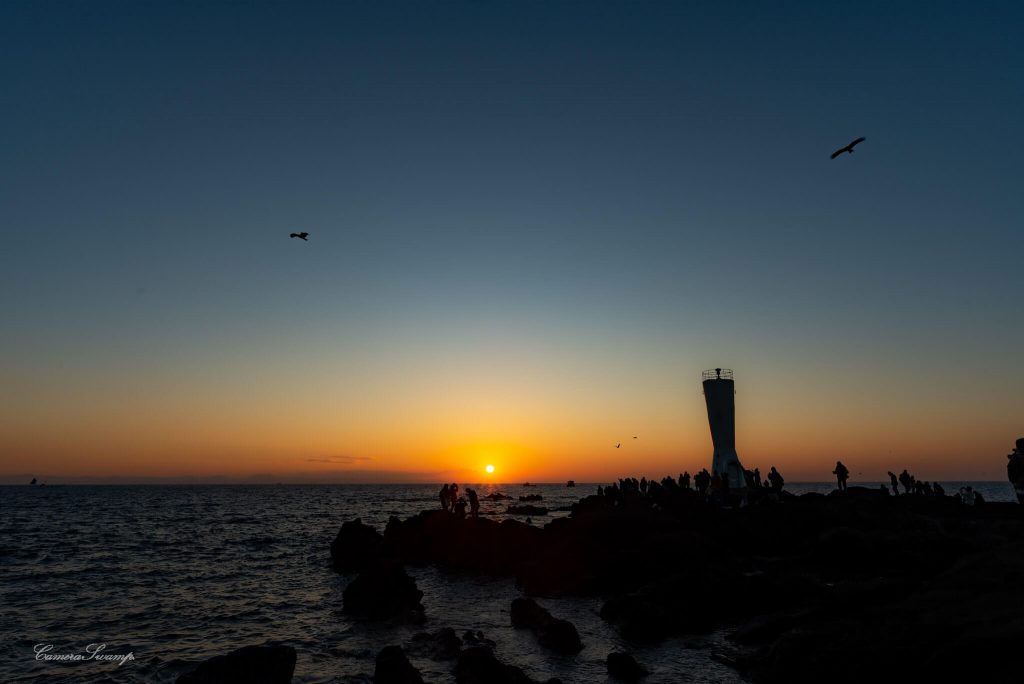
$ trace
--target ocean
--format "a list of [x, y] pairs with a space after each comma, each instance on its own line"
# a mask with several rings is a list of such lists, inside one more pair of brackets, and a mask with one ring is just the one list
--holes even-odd
[[[0, 659], [0, 682], [171, 682], [203, 660], [249, 644], [277, 643], [293, 646], [298, 652], [295, 683], [371, 683], [376, 653], [387, 644], [406, 644], [415, 633], [448, 627], [477, 630], [496, 642], [496, 656], [539, 680], [557, 676], [565, 682], [609, 682], [604, 659], [613, 650], [628, 650], [654, 671], [645, 682], [742, 682], [736, 672], [710, 657], [730, 649], [723, 633], [671, 639], [649, 647], [626, 643], [599, 616], [601, 598], [540, 598], [541, 605], [576, 624], [586, 648], [576, 656], [555, 655], [538, 646], [532, 633], [510, 627], [509, 604], [521, 594], [512, 579], [445, 575], [430, 567], [409, 567], [424, 595], [427, 624], [402, 626], [357, 622], [342, 613], [342, 593], [350, 578], [331, 569], [329, 545], [343, 522], [357, 517], [381, 531], [390, 516], [406, 517], [439, 505], [437, 485], [193, 485], [0, 487], [0, 631], [5, 637], [4, 657]], [[540, 493], [547, 508], [561, 508], [596, 490], [596, 485], [559, 486], [478, 485], [481, 496], [497, 490], [515, 497]], [[46, 653], [88, 656], [89, 644], [104, 644], [103, 654], [124, 660], [45, 661], [37, 658], [36, 649], [51, 647]], [[411, 658], [427, 682], [451, 682], [451, 663]], [[989, 501], [1015, 501], [1012, 487], [1006, 482], [969, 483]], [[795, 493], [831, 491], [832, 483], [793, 483], [785, 488]], [[482, 501], [481, 513], [502, 520], [507, 502]], [[568, 512], [533, 517], [536, 525]], [[948, 494], [967, 483], [942, 483]]]

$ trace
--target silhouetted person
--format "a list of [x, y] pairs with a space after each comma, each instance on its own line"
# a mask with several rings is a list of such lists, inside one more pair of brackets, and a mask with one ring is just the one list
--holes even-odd
[[854, 151], [853, 148], [860, 143], [867, 139], [864, 137], [859, 137], [848, 144], [844, 147], [837, 150], [831, 154], [830, 159], [834, 159], [843, 153], [852, 153]]
[[680, 477], [680, 486], [684, 489], [689, 489], [690, 485], [691, 477], [687, 470]]
[[838, 489], [844, 492], [847, 488], [847, 480], [849, 476], [849, 472], [847, 468], [841, 461], [837, 461], [836, 468], [832, 472], [837, 476]]
[[36, 485], [37, 483], [37, 478], [33, 478], [30, 483], [30, 485]]
[[778, 493], [782, 491], [784, 484], [784, 479], [774, 466], [772, 466], [767, 477], [772, 491]]
[[298, 238], [308, 242], [308, 238], [309, 232], [301, 232], [299, 233], [291, 233], [289, 238]]
[[460, 496], [457, 501], [453, 506], [453, 511], [461, 518], [465, 518], [466, 514], [466, 500]]
[[754, 486], [757, 488], [761, 488], [762, 480], [759, 468], [754, 468]]
[[1007, 472], [1008, 478], [1015, 490], [1019, 503], [1024, 504], [1024, 438], [1016, 439], [1016, 447], [1011, 454], [1008, 455]]
[[960, 488], [959, 493], [961, 500], [965, 505], [972, 506], [976, 504], [976, 495], [971, 486], [965, 486]]
[[439, 494], [442, 510], [449, 511], [450, 501], [450, 490], [448, 484], [444, 484]]
[[642, 494], [646, 494], [648, 489], [648, 482], [646, 477], [642, 477], [639, 484], [639, 490]]
[[466, 492], [470, 507], [470, 515], [475, 519], [479, 517], [479, 509], [480, 505], [477, 493], [475, 490], [467, 487]]
[[937, 482], [933, 483], [932, 487], [935, 495], [941, 497], [945, 497], [945, 492], [943, 487]]
[[697, 492], [702, 496], [706, 496], [712, 479], [706, 468], [695, 474], [694, 481]]
[[894, 495], [898, 497], [898, 481], [897, 476], [893, 472], [889, 471], [888, 474], [890, 478], [891, 482], [891, 487]]
[[459, 498], [459, 488], [457, 483], [451, 483], [449, 490], [449, 497], [452, 504], [452, 509], [454, 512], [455, 504]]
[[902, 485], [906, 494], [910, 494], [912, 485], [913, 479], [905, 468], [899, 476], [899, 481]]
[[598, 484], [597, 492], [597, 496], [604, 496], [604, 490], [602, 486]]

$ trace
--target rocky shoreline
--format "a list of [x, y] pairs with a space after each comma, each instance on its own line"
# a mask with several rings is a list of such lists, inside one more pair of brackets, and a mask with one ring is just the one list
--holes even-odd
[[[736, 653], [716, 656], [752, 682], [858, 682], [870, 679], [976, 677], [1013, 679], [1015, 648], [1024, 634], [1024, 621], [1018, 615], [1024, 602], [1024, 509], [1017, 504], [989, 503], [968, 507], [955, 497], [892, 496], [878, 490], [851, 487], [846, 493], [777, 497], [749, 506], [722, 510], [687, 489], [662, 498], [588, 496], [573, 506], [572, 514], [537, 527], [514, 520], [471, 519], [437, 509], [402, 520], [393, 517], [382, 534], [357, 520], [345, 522], [330, 548], [335, 570], [356, 575], [344, 593], [344, 611], [360, 619], [418, 622], [424, 618], [421, 594], [403, 567], [433, 565], [445, 572], [514, 577], [524, 596], [509, 607], [514, 626], [534, 631], [538, 647], [571, 654], [585, 647], [572, 624], [553, 615], [530, 597], [586, 595], [603, 597], [601, 616], [631, 642], [646, 643], [673, 636], [728, 629]], [[419, 635], [404, 649], [451, 662], [455, 682], [532, 682], [519, 669], [499, 662], [484, 634], [443, 630]], [[418, 673], [393, 649], [379, 657], [375, 682], [417, 682]], [[624, 681], [640, 681], [647, 670], [627, 653], [608, 653], [609, 674]]]

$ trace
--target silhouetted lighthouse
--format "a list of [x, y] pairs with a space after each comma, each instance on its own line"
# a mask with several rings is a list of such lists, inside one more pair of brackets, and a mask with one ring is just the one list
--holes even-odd
[[703, 386], [714, 449], [712, 465], [712, 472], [728, 478], [730, 489], [746, 488], [746, 478], [735, 448], [735, 412], [733, 371], [729, 369], [717, 368], [703, 372]]

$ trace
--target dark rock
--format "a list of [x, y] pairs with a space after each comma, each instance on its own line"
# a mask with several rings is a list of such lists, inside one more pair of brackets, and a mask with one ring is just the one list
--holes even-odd
[[511, 620], [514, 627], [529, 628], [536, 634], [540, 643], [546, 647], [562, 653], [575, 653], [584, 648], [574, 624], [566, 620], [555, 618], [545, 609], [530, 598], [516, 598], [511, 605]]
[[296, 652], [294, 648], [286, 646], [246, 646], [224, 655], [216, 656], [202, 663], [194, 671], [178, 676], [176, 684], [289, 684], [292, 680], [296, 663]]
[[462, 640], [468, 647], [483, 646], [493, 649], [496, 645], [494, 641], [486, 638], [481, 630], [474, 633], [474, 632], [468, 629], [463, 635]]
[[377, 560], [384, 540], [383, 536], [372, 527], [362, 524], [360, 518], [344, 523], [330, 546], [333, 566], [338, 572], [348, 572], [362, 570]]
[[527, 515], [531, 516], [536, 515], [541, 516], [548, 515], [548, 508], [526, 504], [524, 505], [509, 505], [506, 511], [510, 514]]
[[502, 500], [509, 500], [513, 497], [499, 492], [495, 492], [479, 498], [487, 500], [495, 501]]
[[609, 674], [618, 679], [628, 682], [635, 682], [649, 674], [649, 671], [638, 663], [632, 655], [626, 652], [615, 652], [609, 654], [606, 660], [607, 668]]
[[[483, 647], [473, 647], [464, 650], [459, 657], [455, 670], [456, 684], [536, 684], [536, 681], [527, 676], [520, 668], [502, 663], [497, 659], [489, 648]], [[561, 684], [558, 679], [549, 679], [546, 684]]]
[[414, 579], [407, 574], [402, 566], [395, 563], [380, 563], [366, 569], [350, 582], [343, 592], [343, 612], [362, 618], [376, 620], [402, 617], [413, 622], [422, 622], [424, 609], [420, 601], [424, 593], [418, 589]]
[[531, 494], [524, 496], [519, 496], [518, 500], [522, 502], [533, 501], [539, 501], [543, 500], [543, 496], [539, 494]]
[[375, 669], [373, 678], [374, 684], [423, 684], [422, 676], [411, 664], [400, 646], [392, 645], [384, 648], [377, 654]]
[[414, 635], [407, 649], [412, 654], [434, 660], [450, 660], [458, 657], [462, 647], [462, 643], [452, 628], [448, 627], [432, 633], [425, 632]]

